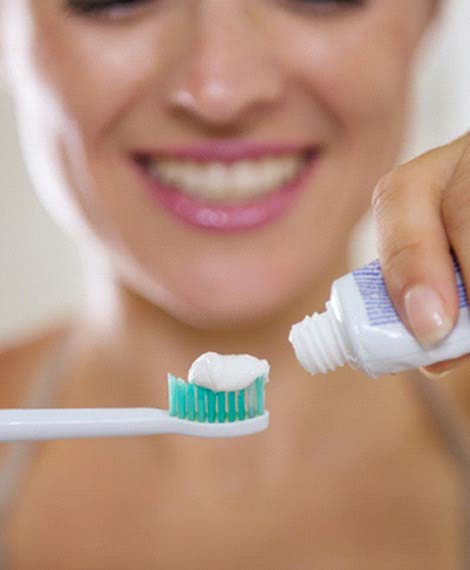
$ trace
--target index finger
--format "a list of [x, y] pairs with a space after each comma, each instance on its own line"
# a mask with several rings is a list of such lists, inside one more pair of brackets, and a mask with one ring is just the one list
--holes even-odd
[[375, 189], [372, 203], [376, 221], [379, 255], [385, 282], [392, 301], [402, 321], [424, 347], [430, 347], [447, 336], [452, 329], [457, 317], [458, 309], [457, 287], [449, 241], [441, 214], [442, 193], [451, 179], [466, 145], [466, 139], [462, 138], [445, 147], [435, 149], [396, 169], [384, 178]]

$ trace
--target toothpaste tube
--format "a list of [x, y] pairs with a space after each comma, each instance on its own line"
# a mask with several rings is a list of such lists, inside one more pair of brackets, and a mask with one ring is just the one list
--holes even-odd
[[372, 378], [389, 373], [396, 373], [459, 357], [470, 352], [470, 312], [468, 299], [458, 264], [454, 263], [459, 301], [459, 313], [456, 325], [451, 333], [439, 344], [429, 349], [424, 349], [402, 323], [389, 298], [378, 259], [361, 268], [333, 282], [330, 299], [326, 304], [326, 311], [306, 318], [292, 327], [289, 338], [294, 348], [298, 360], [305, 370], [312, 374], [328, 372], [346, 364], [362, 371]]

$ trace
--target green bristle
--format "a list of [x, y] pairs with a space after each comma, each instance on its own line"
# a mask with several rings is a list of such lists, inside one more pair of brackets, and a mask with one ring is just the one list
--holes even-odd
[[256, 398], [256, 409], [257, 415], [263, 415], [264, 411], [264, 387], [265, 381], [264, 377], [260, 377], [255, 380]]
[[195, 401], [195, 386], [190, 382], [187, 386], [187, 417], [189, 421], [194, 421], [196, 416]]
[[206, 392], [207, 396], [207, 416], [208, 422], [213, 423], [216, 421], [216, 393], [213, 391], [209, 389], [208, 388]]
[[258, 378], [249, 386], [243, 390], [228, 392], [215, 392], [206, 388], [189, 383], [168, 373], [169, 415], [191, 421], [224, 423], [228, 420], [230, 422], [241, 421], [264, 414], [265, 404], [265, 386], [266, 380], [263, 376]]
[[248, 407], [248, 417], [250, 418], [254, 418], [256, 414], [256, 390], [255, 383], [250, 384], [247, 389]]
[[229, 422], [234, 422], [236, 419], [237, 414], [236, 411], [236, 397], [235, 392], [229, 392], [228, 395], [228, 418]]
[[245, 420], [246, 416], [245, 403], [245, 389], [238, 391], [237, 400], [237, 415], [239, 420]]
[[206, 401], [205, 394], [206, 390], [199, 386], [196, 387], [197, 397], [197, 418], [199, 422], [205, 422], [206, 418]]
[[219, 392], [215, 395], [217, 395], [217, 421], [221, 423], [224, 423], [226, 419], [226, 393], [224, 392]]
[[185, 419], [187, 414], [186, 407], [186, 394], [187, 386], [184, 380], [177, 378], [177, 407], [178, 417], [181, 419]]
[[168, 384], [169, 406], [169, 416], [177, 416], [177, 385], [176, 387], [177, 382], [176, 378], [172, 375], [168, 373]]

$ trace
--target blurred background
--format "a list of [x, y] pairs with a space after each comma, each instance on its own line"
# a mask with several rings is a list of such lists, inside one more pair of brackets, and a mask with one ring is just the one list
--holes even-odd
[[[12, 102], [3, 88], [0, 93], [0, 265], [2, 275], [0, 279], [0, 343], [10, 342], [79, 307], [83, 293], [83, 278], [78, 250], [73, 242], [46, 213], [33, 192], [23, 164], [16, 134]], [[470, 2], [466, 0], [449, 0], [443, 17], [423, 45], [417, 61], [416, 74], [413, 90], [413, 109], [407, 144], [400, 161], [406, 160], [432, 147], [444, 143], [470, 129]], [[370, 216], [366, 216], [354, 233], [351, 249], [351, 266], [355, 266], [375, 257], [374, 234]]]

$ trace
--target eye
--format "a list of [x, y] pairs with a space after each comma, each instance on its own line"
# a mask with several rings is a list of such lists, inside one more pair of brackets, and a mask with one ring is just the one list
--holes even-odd
[[119, 18], [132, 15], [141, 9], [146, 5], [152, 4], [155, 0], [66, 0], [66, 8], [75, 13], [87, 16], [98, 16], [114, 18]]
[[365, 3], [365, 0], [293, 0], [300, 3], [320, 6], [335, 5], [361, 5]]
[[369, 0], [286, 0], [291, 6], [296, 5], [300, 8], [321, 14], [326, 13], [332, 13], [342, 9], [363, 7]]

